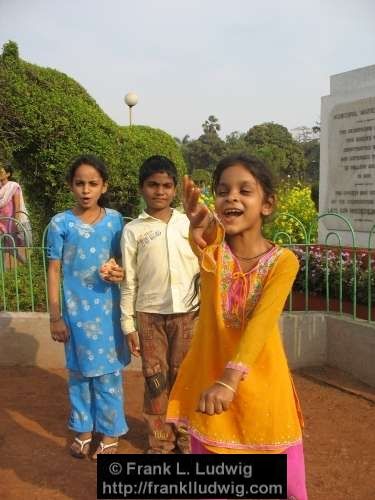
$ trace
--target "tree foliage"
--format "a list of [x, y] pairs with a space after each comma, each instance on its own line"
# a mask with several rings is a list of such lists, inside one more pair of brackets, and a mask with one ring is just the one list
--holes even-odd
[[209, 190], [209, 189], [211, 185], [211, 177], [210, 173], [206, 170], [202, 169], [196, 169], [192, 172], [191, 176], [193, 180], [201, 189], [205, 190]]
[[202, 127], [204, 134], [216, 134], [220, 131], [221, 127], [219, 121], [214, 115], [210, 115], [206, 121], [202, 124]]
[[224, 142], [217, 133], [221, 128], [217, 118], [211, 114], [202, 126], [204, 132], [198, 139], [192, 140], [187, 136], [179, 142], [190, 173], [197, 169], [212, 171], [220, 159], [226, 155], [239, 153], [258, 156], [268, 165], [277, 178], [291, 178], [299, 180], [304, 179], [306, 164], [303, 149], [284, 126], [274, 123], [266, 123], [254, 126], [245, 133], [235, 132], [228, 134]]
[[92, 153], [101, 157], [109, 167], [112, 187], [111, 199], [113, 206], [121, 209], [125, 215], [135, 215], [137, 208], [137, 172], [141, 162], [150, 154], [164, 154], [174, 160], [181, 174], [185, 172], [185, 164], [179, 148], [174, 139], [161, 130], [138, 126], [120, 127], [107, 116], [83, 87], [67, 75], [49, 68], [44, 68], [25, 62], [19, 58], [17, 44], [9, 41], [4, 47], [0, 59], [0, 157], [12, 160], [27, 196], [32, 215], [33, 221], [39, 220], [40, 226], [45, 225], [52, 214], [71, 205], [71, 199], [64, 182], [66, 166], [70, 158], [83, 153]]
[[316, 206], [319, 210], [319, 184], [320, 162], [320, 141], [319, 137], [320, 131], [320, 123], [316, 123], [312, 128], [300, 127], [302, 132], [297, 139], [297, 141], [303, 150], [306, 162], [304, 180], [311, 185], [312, 191], [312, 196]]
[[276, 175], [281, 178], [290, 177], [295, 179], [302, 180], [304, 176], [304, 172], [306, 164], [303, 151], [301, 147], [293, 138], [289, 131], [280, 124], [270, 122], [252, 127], [245, 135], [245, 140], [253, 149], [254, 154], [264, 160]]
[[197, 169], [202, 169], [212, 171], [218, 162], [226, 153], [226, 146], [224, 141], [219, 137], [218, 132], [220, 129], [220, 125], [217, 118], [212, 115], [210, 115], [206, 121], [202, 125], [203, 133], [197, 140], [190, 140], [189, 136], [185, 136], [181, 144], [182, 152], [190, 174]]

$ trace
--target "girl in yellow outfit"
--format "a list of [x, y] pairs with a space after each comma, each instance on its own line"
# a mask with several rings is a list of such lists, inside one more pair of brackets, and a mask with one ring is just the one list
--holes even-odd
[[190, 349], [181, 367], [170, 396], [167, 419], [171, 422], [187, 424], [192, 440], [192, 453], [286, 453], [288, 466], [287, 483], [288, 498], [307, 500], [302, 439], [302, 417], [280, 336], [278, 322], [298, 269], [298, 260], [292, 252], [277, 246], [264, 238], [261, 231], [264, 218], [272, 213], [275, 203], [275, 197], [270, 174], [264, 164], [256, 158], [239, 155], [226, 158], [219, 163], [213, 175], [213, 187], [215, 195], [215, 216], [199, 201], [200, 191], [190, 179], [184, 178], [184, 199], [186, 213], [190, 220], [190, 242], [200, 261], [201, 299], [200, 315]]

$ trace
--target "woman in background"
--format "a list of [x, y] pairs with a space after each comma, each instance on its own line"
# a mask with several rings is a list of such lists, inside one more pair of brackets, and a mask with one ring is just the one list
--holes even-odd
[[[17, 182], [9, 180], [11, 174], [11, 170], [0, 163], [0, 228], [1, 248], [6, 248], [7, 258], [4, 259], [6, 267], [10, 267], [11, 261], [11, 256], [17, 246], [16, 254], [18, 259], [22, 262], [26, 260], [24, 250], [18, 247], [31, 246], [31, 233], [27, 211], [25, 204], [21, 187]], [[2, 236], [9, 235], [10, 237]]]

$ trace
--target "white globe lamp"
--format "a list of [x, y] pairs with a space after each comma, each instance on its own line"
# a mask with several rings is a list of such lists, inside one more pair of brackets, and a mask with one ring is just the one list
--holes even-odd
[[124, 99], [126, 104], [129, 108], [129, 125], [132, 126], [132, 109], [138, 102], [138, 96], [134, 92], [130, 92], [126, 94]]

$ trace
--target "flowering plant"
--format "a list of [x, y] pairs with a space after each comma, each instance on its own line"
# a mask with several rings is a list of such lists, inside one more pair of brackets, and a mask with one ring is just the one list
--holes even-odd
[[[317, 218], [318, 214], [314, 203], [311, 196], [311, 187], [302, 185], [300, 182], [291, 187], [286, 183], [282, 183], [277, 192], [277, 211], [268, 224], [264, 225], [264, 232], [266, 236], [280, 244], [289, 242], [289, 237], [291, 243], [306, 243], [306, 232], [311, 228], [310, 242], [315, 242], [317, 239]], [[285, 235], [288, 235], [288, 239]]]
[[292, 247], [300, 262], [300, 269], [294, 285], [294, 290], [304, 292], [306, 287], [306, 260], [308, 250], [308, 277], [307, 281], [309, 292], [314, 295], [326, 296], [328, 287], [330, 297], [335, 298], [340, 298], [340, 284], [341, 282], [342, 299], [352, 301], [354, 292], [354, 277], [356, 280], [356, 291], [357, 303], [367, 305], [370, 297], [373, 305], [375, 305], [375, 254], [366, 250], [342, 248], [314, 245], [308, 246], [303, 245]]

